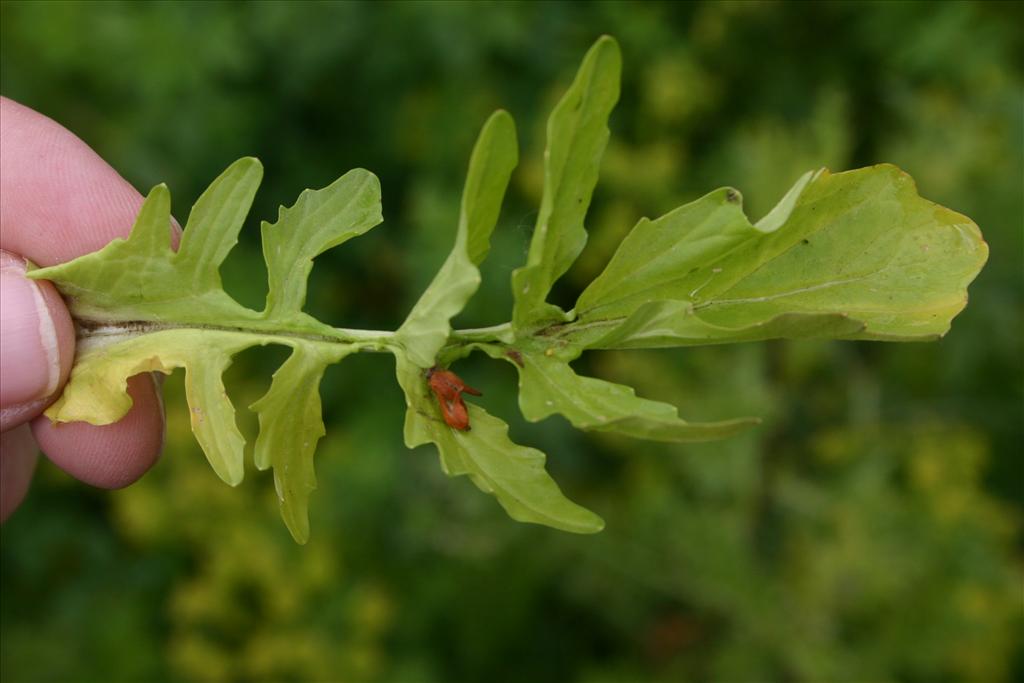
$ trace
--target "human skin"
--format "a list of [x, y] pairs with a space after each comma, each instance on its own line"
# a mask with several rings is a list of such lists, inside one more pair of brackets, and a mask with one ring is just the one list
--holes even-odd
[[[0, 521], [5, 521], [25, 498], [40, 451], [59, 467], [84, 482], [103, 488], [120, 488], [137, 480], [156, 462], [164, 439], [163, 411], [155, 379], [146, 373], [128, 380], [133, 407], [122, 420], [102, 427], [83, 423], [54, 424], [41, 413], [60, 393], [73, 365], [75, 329], [63, 300], [51, 284], [25, 278], [26, 259], [41, 267], [61, 263], [101, 248], [114, 238], [127, 237], [144, 198], [79, 138], [52, 120], [9, 99], [0, 97]], [[170, 225], [175, 242], [181, 231]]]

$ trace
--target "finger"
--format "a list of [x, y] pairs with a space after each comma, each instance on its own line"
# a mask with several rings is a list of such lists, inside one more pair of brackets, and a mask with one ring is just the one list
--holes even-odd
[[159, 456], [164, 436], [162, 407], [155, 391], [153, 376], [145, 374], [129, 378], [128, 391], [134, 402], [132, 410], [118, 422], [109, 425], [97, 426], [79, 422], [53, 423], [43, 415], [31, 422], [34, 436], [44, 454], [59, 467], [76, 478], [100, 488], [120, 488], [137, 480], [153, 465]]
[[26, 257], [40, 265], [46, 266], [64, 262], [101, 248], [113, 239], [127, 237], [143, 199], [137, 191], [80, 139], [52, 120], [7, 98], [0, 98], [0, 227], [0, 249]]
[[[82, 141], [54, 121], [8, 99], [0, 97], [0, 248], [25, 257], [43, 266], [67, 261], [105, 246], [111, 239], [128, 236], [143, 197]], [[38, 438], [44, 434], [43, 451], [84, 481], [113, 487], [133, 481], [155, 461], [162, 443], [162, 408], [151, 378], [132, 381], [134, 404], [129, 414], [116, 425], [101, 427], [79, 424], [64, 430], [44, 424], [44, 418], [36, 418], [32, 426]], [[84, 445], [80, 462], [75, 462], [73, 439]], [[107, 456], [95, 451], [106, 444], [113, 450]], [[176, 243], [177, 229], [172, 224], [172, 243]]]
[[34, 470], [38, 452], [27, 424], [0, 434], [0, 524], [7, 519], [23, 500], [27, 492]]
[[53, 401], [66, 380], [72, 364], [74, 351], [74, 327], [62, 299], [50, 283], [25, 278], [25, 262], [0, 250], [0, 432], [6, 431], [33, 418]]

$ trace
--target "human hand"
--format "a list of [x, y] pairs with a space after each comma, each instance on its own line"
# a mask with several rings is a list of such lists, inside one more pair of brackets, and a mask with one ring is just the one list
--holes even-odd
[[41, 412], [60, 394], [70, 372], [74, 354], [75, 333], [71, 318], [60, 296], [50, 283], [25, 278], [26, 258], [40, 266], [53, 265], [99, 249], [113, 239], [127, 236], [144, 198], [82, 141], [51, 119], [0, 96], [0, 521], [5, 520], [24, 498], [33, 473], [39, 449], [60, 468], [84, 482], [103, 488], [118, 488], [134, 482], [153, 465], [162, 447], [164, 428], [159, 390], [150, 374], [131, 377], [128, 388], [134, 404], [129, 413], [114, 425], [98, 426], [81, 423], [52, 424]]

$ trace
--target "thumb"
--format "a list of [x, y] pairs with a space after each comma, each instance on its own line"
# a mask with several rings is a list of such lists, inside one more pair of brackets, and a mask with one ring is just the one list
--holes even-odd
[[0, 431], [6, 431], [35, 417], [58, 395], [69, 374], [74, 354], [74, 329], [70, 315], [58, 293], [49, 282], [27, 279], [25, 260], [0, 250]]

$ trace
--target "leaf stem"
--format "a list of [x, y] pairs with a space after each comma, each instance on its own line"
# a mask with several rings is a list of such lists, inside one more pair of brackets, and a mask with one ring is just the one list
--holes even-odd
[[367, 350], [386, 350], [385, 347], [394, 345], [395, 332], [385, 331], [323, 327], [322, 331], [301, 331], [277, 329], [270, 329], [262, 325], [254, 325], [248, 321], [226, 322], [222, 324], [194, 323], [166, 323], [154, 321], [102, 321], [75, 319], [77, 339], [81, 342], [88, 340], [99, 341], [105, 338], [111, 341], [171, 330], [191, 329], [244, 334], [281, 339], [283, 343], [290, 345], [296, 340], [318, 343], [343, 344], [356, 344]]
[[510, 337], [512, 332], [512, 325], [510, 321], [505, 323], [481, 328], [473, 328], [461, 330], [453, 330], [450, 335], [449, 342], [460, 342], [503, 341], [510, 341]]
[[[179, 329], [191, 329], [254, 335], [280, 339], [283, 344], [292, 345], [298, 340], [315, 343], [348, 344], [359, 346], [363, 351], [388, 351], [400, 345], [395, 331], [324, 327], [317, 331], [304, 331], [273, 329], [248, 321], [226, 322], [222, 324], [196, 323], [168, 323], [141, 320], [129, 321], [100, 321], [84, 319], [75, 319], [78, 341], [111, 342], [158, 332]], [[492, 326], [451, 331], [450, 342], [457, 345], [486, 342], [510, 341], [511, 322]]]

